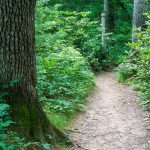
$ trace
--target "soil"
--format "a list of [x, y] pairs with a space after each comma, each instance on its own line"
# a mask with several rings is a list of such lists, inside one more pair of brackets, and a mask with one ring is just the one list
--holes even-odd
[[96, 77], [96, 88], [93, 94], [89, 98], [89, 103], [87, 107], [85, 112], [81, 114], [73, 121], [73, 125], [70, 130], [70, 137], [73, 142], [75, 146], [68, 150], [150, 150], [150, 133], [148, 129], [147, 129], [150, 124], [150, 113], [146, 112], [142, 106], [137, 105], [137, 99], [136, 92], [131, 88], [129, 86], [118, 83], [115, 78], [115, 73], [111, 72], [104, 72]]

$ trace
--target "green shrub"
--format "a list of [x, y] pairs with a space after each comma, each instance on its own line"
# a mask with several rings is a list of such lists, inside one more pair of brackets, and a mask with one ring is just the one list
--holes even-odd
[[66, 47], [68, 48], [64, 48], [61, 52], [53, 53], [50, 52], [47, 56], [43, 58], [39, 55], [37, 68], [38, 70], [38, 87], [41, 101], [45, 101], [46, 106], [44, 107], [47, 107], [53, 111], [63, 113], [72, 114], [78, 109], [82, 107], [86, 96], [90, 93], [94, 86], [94, 74], [88, 69], [87, 64], [85, 60], [81, 54], [73, 48], [71, 47]]
[[95, 20], [89, 19], [90, 12], [63, 11], [62, 10], [62, 5], [57, 4], [53, 7], [51, 7], [45, 3], [42, 2], [37, 4], [36, 21], [36, 47], [38, 56], [37, 57], [37, 65], [38, 85], [39, 97], [44, 109], [52, 123], [61, 128], [62, 128], [66, 125], [69, 118], [78, 111], [84, 108], [85, 99], [92, 90], [95, 84], [94, 75], [90, 69], [99, 70], [100, 66], [102, 53], [100, 45], [99, 22]]
[[[150, 104], [150, 15], [148, 15], [149, 22], [148, 20], [146, 24], [147, 28], [143, 31], [140, 31], [136, 34], [137, 40], [135, 43], [129, 45], [132, 49], [130, 53], [130, 56], [126, 59], [125, 63], [121, 65], [118, 69], [118, 74], [121, 81], [122, 75], [124, 79], [125, 80], [129, 79], [128, 80], [133, 83], [133, 85], [139, 92], [140, 99], [142, 104], [146, 106], [149, 106]], [[129, 62], [131, 63], [128, 63]]]
[[133, 63], [125, 62], [127, 63], [123, 63], [118, 66], [116, 70], [118, 71], [117, 76], [118, 81], [123, 83], [127, 81], [129, 78], [134, 77], [134, 75], [135, 75], [137, 71], [136, 72], [137, 67], [136, 64], [131, 64]]
[[[26, 150], [31, 146], [35, 145], [40, 147], [43, 148], [46, 144], [36, 142], [32, 142], [26, 141], [26, 139], [18, 135], [20, 134], [12, 130], [11, 125], [16, 123], [14, 122], [13, 122], [10, 116], [10, 105], [8, 105], [4, 99], [4, 96], [8, 93], [1, 93], [0, 96], [0, 149], [5, 150], [17, 150], [21, 149], [22, 150]], [[16, 83], [16, 81], [13, 81], [8, 85], [3, 86], [3, 88], [10, 86], [13, 86], [14, 83]]]
[[100, 24], [96, 19], [91, 19], [90, 16], [91, 13], [89, 12], [66, 11], [61, 10], [62, 5], [58, 4], [53, 7], [39, 3], [38, 3], [37, 7], [36, 20], [36, 36], [37, 50], [39, 54], [43, 53], [52, 52], [57, 52], [61, 51], [64, 47], [73, 47], [79, 51], [87, 60], [87, 61], [93, 70], [100, 70], [100, 65], [102, 61], [103, 57], [103, 53], [101, 49], [100, 42], [100, 37], [101, 33]]
[[3, 96], [6, 94], [0, 94], [0, 149], [7, 150], [13, 150], [21, 148], [27, 148], [28, 145], [24, 143], [24, 138], [20, 138], [17, 134], [17, 133], [12, 131], [9, 129], [11, 124], [14, 123], [11, 119], [9, 113], [10, 106], [7, 104], [6, 103], [4, 99], [3, 101]]
[[106, 64], [113, 67], [115, 66], [115, 67], [122, 63], [125, 59], [126, 55], [126, 53], [128, 53], [130, 49], [128, 45], [124, 43], [129, 43], [127, 42], [131, 41], [131, 24], [129, 22], [122, 20], [124, 21], [118, 20], [116, 20], [115, 23], [115, 28], [113, 32], [109, 37], [108, 43], [107, 46], [107, 53], [105, 54], [107, 58], [104, 60], [108, 62]]

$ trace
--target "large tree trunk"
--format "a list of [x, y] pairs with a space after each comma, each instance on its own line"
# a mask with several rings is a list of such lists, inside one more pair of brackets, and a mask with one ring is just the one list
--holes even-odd
[[[36, 72], [35, 52], [34, 47], [35, 43], [34, 34], [34, 26], [35, 16], [34, 18], [36, 0], [0, 0], [0, 85], [9, 85], [9, 86], [1, 91], [6, 91], [9, 93], [6, 98], [11, 106], [11, 112], [13, 119], [16, 123], [15, 127], [21, 134], [27, 138], [27, 140], [31, 140], [45, 142], [49, 141], [47, 134], [53, 134], [56, 138], [59, 131], [55, 129], [49, 122], [40, 105], [37, 94], [36, 85]], [[11, 81], [17, 81], [18, 82], [13, 85], [15, 86], [10, 86]]]
[[149, 4], [149, 0], [134, 0], [134, 4], [133, 17], [133, 32], [132, 30], [133, 34], [132, 40], [133, 44], [136, 40], [135, 36], [134, 36], [137, 31], [136, 28], [140, 28], [140, 26], [142, 30], [142, 28], [145, 23], [146, 19], [144, 15], [144, 13], [147, 13], [148, 11]]

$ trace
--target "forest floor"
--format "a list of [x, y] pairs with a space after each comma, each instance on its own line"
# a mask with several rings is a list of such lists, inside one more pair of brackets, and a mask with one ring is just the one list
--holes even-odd
[[137, 97], [136, 96], [136, 92], [126, 85], [123, 85], [117, 82], [115, 78], [115, 74], [111, 72], [104, 72], [96, 77], [96, 88], [93, 94], [89, 98], [89, 103], [85, 112], [81, 113], [73, 122], [73, 126], [70, 130], [70, 137], [74, 143], [76, 145], [68, 150], [150, 150], [150, 133], [147, 128], [150, 123], [150, 113], [149, 113], [139, 106], [136, 102]]

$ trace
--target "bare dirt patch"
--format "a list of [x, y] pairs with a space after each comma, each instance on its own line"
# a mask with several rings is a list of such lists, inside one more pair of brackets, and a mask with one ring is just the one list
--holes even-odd
[[119, 84], [115, 78], [115, 74], [111, 72], [105, 72], [96, 77], [96, 88], [94, 93], [89, 98], [90, 102], [87, 107], [86, 112], [80, 115], [75, 119], [74, 124], [71, 130], [70, 137], [76, 145], [68, 150], [150, 150], [150, 132], [146, 129], [150, 124], [149, 117], [149, 113], [143, 110], [144, 109], [137, 105], [136, 100], [136, 92], [126, 85]]

